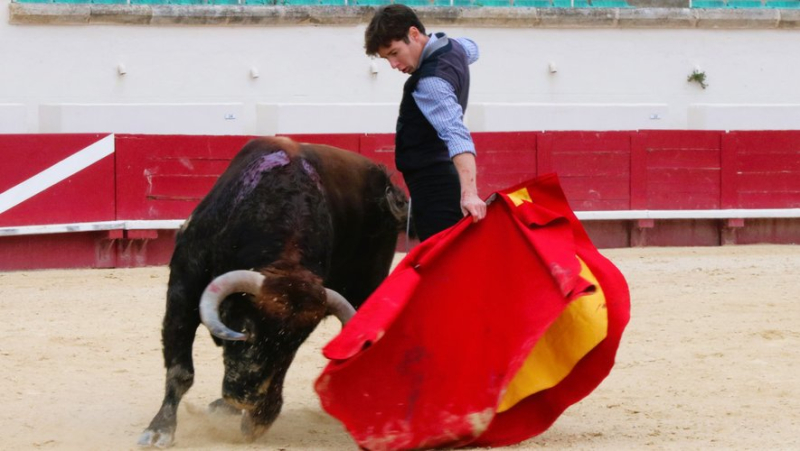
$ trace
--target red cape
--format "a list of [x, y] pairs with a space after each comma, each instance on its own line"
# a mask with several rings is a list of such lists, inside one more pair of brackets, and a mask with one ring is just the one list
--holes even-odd
[[469, 217], [415, 247], [322, 352], [331, 360], [315, 384], [324, 409], [341, 421], [361, 447], [374, 450], [472, 446], [497, 446], [515, 443], [545, 431], [566, 408], [589, 394], [609, 374], [630, 309], [628, 287], [621, 273], [595, 249], [567, 202], [555, 175], [548, 175], [497, 193], [483, 221], [473, 224]]

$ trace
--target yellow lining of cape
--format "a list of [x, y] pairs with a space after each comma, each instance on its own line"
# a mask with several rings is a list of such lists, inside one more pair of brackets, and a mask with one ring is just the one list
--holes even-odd
[[596, 290], [592, 293], [579, 297], [572, 301], [536, 344], [523, 365], [511, 381], [501, 399], [497, 409], [498, 413], [508, 410], [525, 398], [538, 392], [555, 386], [569, 374], [578, 362], [604, 339], [607, 333], [608, 321], [604, 292], [597, 280], [583, 261], [578, 257], [581, 267], [580, 276], [595, 286]]

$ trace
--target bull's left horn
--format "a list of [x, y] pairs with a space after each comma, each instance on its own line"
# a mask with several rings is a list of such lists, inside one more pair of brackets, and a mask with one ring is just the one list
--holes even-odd
[[345, 325], [352, 317], [355, 313], [355, 310], [352, 306], [342, 295], [335, 291], [327, 288], [325, 288], [327, 296], [327, 302], [329, 309], [329, 311], [341, 321], [342, 325]]
[[217, 277], [207, 286], [201, 297], [199, 308], [202, 323], [208, 328], [212, 335], [224, 340], [243, 341], [247, 339], [247, 335], [228, 328], [219, 318], [219, 305], [230, 294], [241, 292], [258, 295], [265, 278], [261, 273], [245, 270], [237, 270], [228, 272]]

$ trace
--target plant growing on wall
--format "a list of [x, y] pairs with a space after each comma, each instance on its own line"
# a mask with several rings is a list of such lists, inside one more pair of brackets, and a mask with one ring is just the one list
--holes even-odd
[[706, 89], [708, 85], [707, 86], [706, 80], [706, 76], [705, 72], [697, 69], [694, 69], [692, 73], [687, 77], [687, 82], [695, 82], [699, 84], [703, 88], [701, 89]]

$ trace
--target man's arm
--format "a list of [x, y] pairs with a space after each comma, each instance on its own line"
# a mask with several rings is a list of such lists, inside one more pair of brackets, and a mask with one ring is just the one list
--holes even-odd
[[450, 156], [458, 171], [461, 188], [461, 203], [462, 213], [472, 215], [475, 222], [485, 217], [486, 204], [478, 197], [476, 179], [475, 147], [470, 134], [463, 122], [463, 111], [457, 100], [452, 86], [443, 79], [436, 77], [424, 77], [418, 84], [417, 88], [412, 95], [423, 114], [436, 130], [439, 137], [446, 143]]
[[443, 140], [447, 146], [451, 158], [463, 152], [475, 153], [475, 148], [469, 131], [463, 122], [463, 110], [457, 100], [454, 89], [451, 84], [439, 77], [424, 77], [419, 81], [416, 89], [412, 95], [420, 110], [437, 132], [439, 138]]
[[476, 180], [476, 172], [477, 174], [475, 155], [469, 152], [465, 152], [455, 156], [452, 160], [458, 172], [461, 188], [461, 208], [464, 215], [468, 214], [472, 216], [474, 223], [486, 217], [487, 204], [478, 196]]

